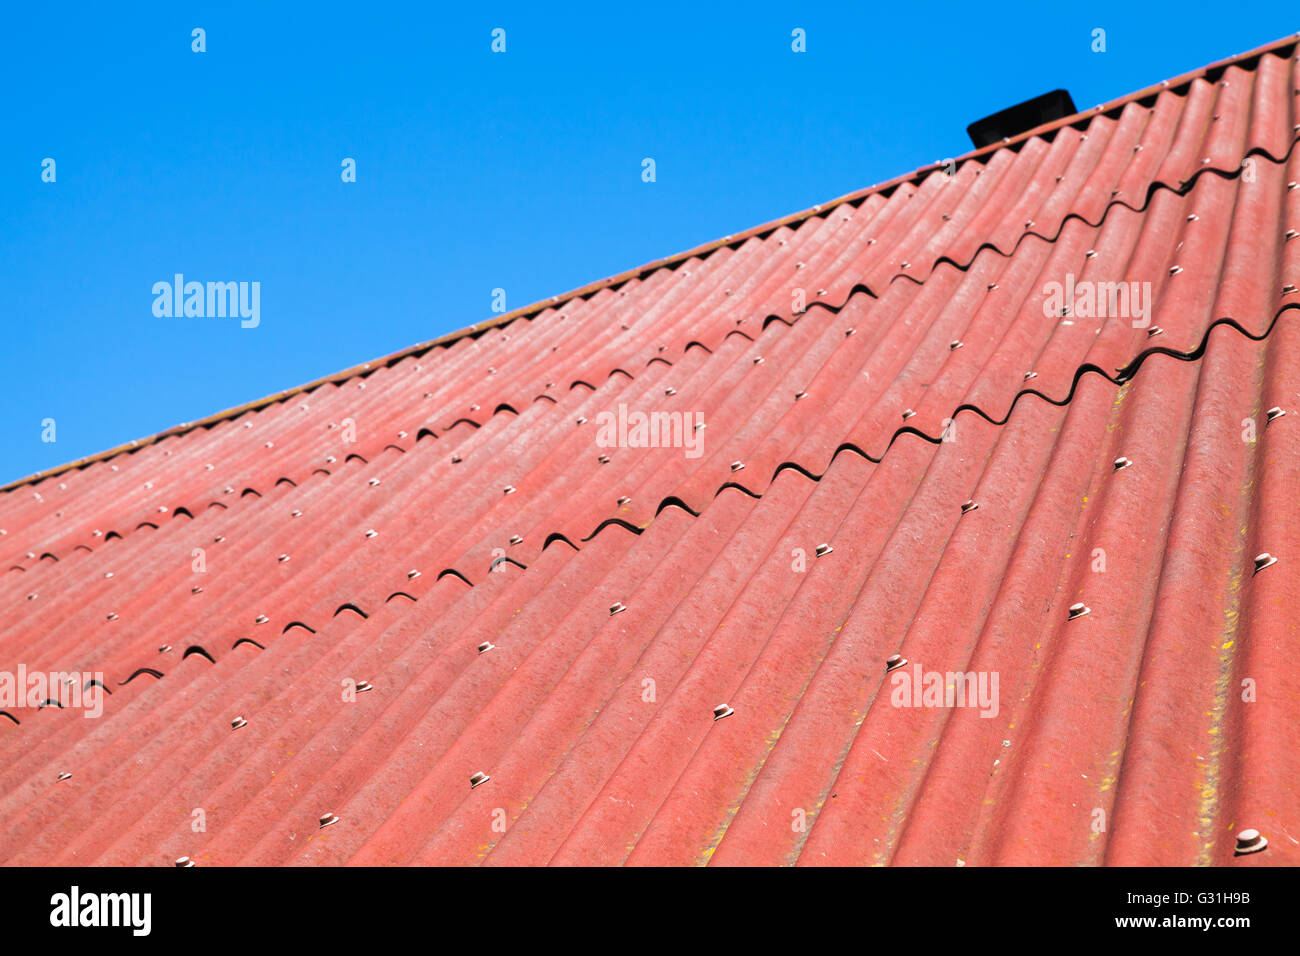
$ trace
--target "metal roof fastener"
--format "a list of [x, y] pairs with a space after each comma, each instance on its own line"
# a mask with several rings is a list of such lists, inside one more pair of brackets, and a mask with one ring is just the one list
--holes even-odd
[[1038, 373], [1033, 371], [1028, 371], [1024, 373], [1024, 380], [1027, 381], [1032, 379], [1038, 377]]
[[672, 387], [665, 388], [665, 396], [671, 396], [676, 394], [676, 389]]
[[377, 536], [378, 532], [373, 529], [368, 529], [364, 532], [364, 536], [369, 539]]
[[113, 578], [114, 574], [112, 571], [108, 571], [104, 573], [104, 579], [108, 579]]
[[576, 420], [576, 424], [580, 426], [580, 425], [584, 424], [589, 420], [584, 416], [579, 416]]
[[241, 716], [236, 716], [231, 723], [232, 730], [237, 730], [247, 725], [247, 721]]
[[107, 614], [106, 620], [110, 622], [118, 619], [118, 614], [115, 612], [111, 612]]
[[1278, 559], [1267, 552], [1265, 552], [1256, 556], [1254, 560], [1254, 574], [1276, 563]]
[[978, 509], [980, 505], [972, 500], [969, 500], [961, 505], [961, 514], [966, 514]]
[[471, 789], [474, 789], [490, 780], [490, 776], [485, 773], [480, 771], [473, 774], [470, 778]]
[[603, 454], [597, 457], [598, 462], [602, 464], [607, 464], [610, 460], [609, 456]]
[[1069, 607], [1068, 612], [1068, 620], [1073, 620], [1086, 615], [1090, 613], [1090, 608], [1081, 602], [1077, 602]]
[[900, 264], [900, 268], [906, 269], [910, 267], [910, 262], [906, 261], [902, 261]]
[[959, 340], [954, 340], [950, 342], [949, 347], [952, 352], [963, 347], [964, 343]]
[[753, 360], [753, 365], [759, 365], [764, 363], [764, 360], [762, 356], [756, 356]]
[[1191, 222], [1199, 220], [1199, 216], [1193, 212], [1186, 217], [1186, 221]]
[[277, 559], [277, 563], [286, 563], [290, 560], [290, 556], [287, 554], [280, 554]]
[[195, 866], [195, 862], [185, 855], [176, 859], [174, 865], [179, 868], [189, 868]]
[[513, 485], [508, 485], [503, 488], [503, 494], [508, 495], [513, 493], [517, 490]]
[[191, 588], [191, 594], [197, 594], [202, 593], [203, 589], [201, 586], [196, 585]]
[[1178, 265], [1174, 265], [1169, 270], [1171, 275], [1175, 275], [1183, 271], [1182, 267]]
[[57, 778], [59, 781], [70, 779], [71, 775], [69, 772], [60, 772]]
[[259, 625], [263, 624], [268, 623], [269, 619], [266, 615], [258, 615], [254, 623]]
[[1279, 407], [1275, 406], [1266, 411], [1266, 419], [1268, 423], [1270, 423], [1279, 418], [1285, 416], [1286, 412]]
[[630, 497], [626, 496], [620, 496], [617, 500], [617, 504], [620, 506], [625, 506], [631, 503]]
[[496, 646], [486, 640], [477, 646], [477, 650], [480, 655], [492, 649]]
[[294, 518], [302, 516], [303, 512], [299, 509], [294, 509], [291, 513], [291, 517], [295, 517]]
[[171, 645], [165, 644], [159, 647], [159, 653], [169, 653], [172, 649]]
[[713, 719], [715, 722], [734, 714], [734, 709], [724, 703], [716, 706], [713, 710]]
[[1283, 287], [1282, 291], [1282, 295], [1293, 294], [1297, 292], [1297, 287], [1292, 284], [1288, 284]]
[[854, 335], [857, 329], [851, 327], [845, 330], [845, 336], [848, 337]]
[[1159, 335], [1163, 333], [1163, 328], [1158, 326], [1154, 326], [1147, 331], [1148, 337], [1153, 337]]
[[1126, 457], [1121, 456], [1114, 460], [1113, 466], [1115, 471], [1118, 471], [1131, 466], [1134, 463]]
[[697, 422], [694, 427], [694, 430], [697, 431], [704, 429], [706, 427], [706, 423], [702, 422]]
[[322, 829], [340, 822], [340, 818], [335, 814], [330, 812], [321, 816], [319, 820], [319, 827]]
[[795, 393], [794, 399], [797, 401], [802, 399], [807, 396], [807, 392], [803, 390]]
[[830, 553], [835, 549], [828, 543], [823, 543], [816, 546], [815, 550], [815, 554], [820, 557]]
[[377, 486], [381, 483], [380, 479], [376, 477], [373, 477], [368, 480], [368, 485], [372, 487]]
[[731, 473], [737, 472], [741, 470], [745, 467], [744, 463], [738, 460], [732, 462], [730, 466]]
[[1268, 845], [1268, 840], [1257, 829], [1249, 828], [1241, 831], [1237, 834], [1234, 855], [1244, 855], [1263, 851]]
[[420, 576], [421, 572], [415, 569], [412, 569], [407, 572], [407, 576], [408, 580], [417, 578]]
[[451, 457], [451, 463], [455, 464], [459, 463], [463, 460], [461, 455], [454, 453]]
[[894, 654], [889, 657], [886, 662], [886, 674], [907, 665], [908, 661], [899, 654]]
[[987, 291], [993, 291], [999, 288], [997, 283], [987, 283]]
[[522, 536], [515, 534], [510, 537], [509, 542], [512, 545], [516, 545], [521, 544], [524, 540]]
[[1300, 232], [1294, 229], [1291, 229], [1286, 232], [1285, 236], [1285, 240], [1289, 241], [1296, 238], [1300, 236]]
[[627, 609], [625, 605], [620, 602], [615, 602], [609, 609], [609, 614], [612, 616], [622, 612]]
[[904, 410], [901, 417], [905, 420], [909, 419], [915, 416], [915, 411], [909, 408]]
[[356, 684], [356, 691], [359, 693], [367, 692], [373, 689], [373, 685], [369, 681], [363, 680]]

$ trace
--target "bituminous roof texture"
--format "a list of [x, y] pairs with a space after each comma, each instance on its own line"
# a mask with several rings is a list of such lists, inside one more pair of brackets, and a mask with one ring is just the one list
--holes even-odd
[[[0, 718], [0, 861], [10, 864], [520, 864], [1271, 864], [1300, 862], [1300, 673], [1295, 669], [1300, 441], [1300, 209], [1296, 48], [1294, 38], [1107, 108], [530, 311], [78, 467], [15, 485], [0, 495], [1, 668], [102, 674], [108, 692], [96, 720], [72, 706], [6, 707]], [[895, 678], [916, 671], [997, 675], [996, 708], [896, 706]], [[603, 422], [620, 409], [678, 415], [678, 447], [633, 447], [601, 440]], [[1053, 301], [1050, 283], [1088, 290], [1123, 281], [1135, 295], [1123, 315]], [[1234, 856], [1235, 833], [1251, 827], [1269, 838], [1265, 852]]]

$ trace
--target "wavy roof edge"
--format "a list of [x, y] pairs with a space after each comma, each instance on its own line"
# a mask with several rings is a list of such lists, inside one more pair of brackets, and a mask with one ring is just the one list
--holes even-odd
[[166, 438], [216, 424], [273, 405], [295, 395], [360, 376], [402, 360], [508, 324], [519, 319], [534, 316], [577, 298], [583, 298], [695, 257], [705, 256], [725, 246], [736, 246], [786, 226], [804, 221], [846, 203], [856, 203], [874, 194], [888, 194], [905, 183], [915, 182], [951, 163], [980, 161], [1001, 149], [1016, 148], [1033, 138], [1093, 120], [1095, 116], [1112, 114], [1130, 104], [1167, 92], [1180, 92], [1197, 79], [1215, 80], [1228, 68], [1297, 47], [1300, 37], [1300, 31], [1259, 47], [1151, 85], [1108, 102], [1044, 124], [1007, 139], [952, 158], [936, 161], [904, 174], [734, 234], [717, 239], [542, 300], [384, 356], [225, 410], [195, 421], [184, 423], [44, 471], [39, 471], [0, 486], [3, 493], [139, 449]]

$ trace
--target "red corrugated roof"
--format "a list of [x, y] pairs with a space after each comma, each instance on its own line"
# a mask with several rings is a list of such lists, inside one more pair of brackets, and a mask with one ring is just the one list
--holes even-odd
[[[111, 691], [97, 720], [74, 708], [9, 706], [0, 721], [0, 860], [11, 863], [168, 864], [180, 855], [210, 863], [1300, 863], [1295, 630], [1300, 404], [1300, 262], [1295, 40], [1167, 87], [911, 178], [593, 288], [535, 311], [33, 483], [0, 495], [0, 594], [17, 611], [0, 628], [0, 668], [100, 673]], [[918, 673], [997, 675], [996, 708], [901, 706], [899, 677]], [[677, 416], [678, 448], [601, 443], [604, 416], [619, 410]], [[1051, 282], [1108, 300], [1116, 282], [1133, 283], [1150, 306], [1097, 318], [1083, 299], [1052, 301]], [[1264, 853], [1234, 857], [1234, 834], [1252, 827], [1270, 840]]]

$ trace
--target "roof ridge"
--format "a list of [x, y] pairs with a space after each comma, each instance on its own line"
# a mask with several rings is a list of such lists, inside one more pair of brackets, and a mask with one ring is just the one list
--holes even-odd
[[[997, 143], [972, 150], [955, 158], [940, 160], [883, 182], [841, 196], [809, 208], [691, 248], [525, 306], [401, 350], [237, 406], [233, 406], [200, 419], [178, 425], [1, 485], [0, 494], [148, 446], [166, 438], [237, 417], [317, 388], [366, 374], [399, 361], [511, 323], [518, 319], [532, 317], [576, 298], [585, 298], [607, 288], [612, 288], [660, 269], [768, 234], [779, 228], [804, 221], [843, 204], [859, 202], [872, 195], [888, 194], [903, 184], [915, 182], [948, 165], [980, 160], [1002, 149], [1014, 149], [1029, 140], [1119, 110], [1131, 103], [1165, 92], [1177, 92], [1198, 79], [1211, 79], [1235, 65], [1297, 48], [1300, 33], [1295, 33], [1261, 46], [1130, 93], [1109, 102], [1049, 122]], [[1198, 170], [1189, 184], [1205, 170]]]

